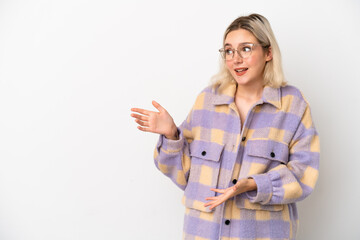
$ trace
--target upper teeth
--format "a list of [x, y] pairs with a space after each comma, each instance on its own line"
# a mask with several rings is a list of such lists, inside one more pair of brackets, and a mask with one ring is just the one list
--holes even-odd
[[245, 69], [237, 69], [234, 71], [241, 72], [247, 70], [247, 68], [243, 68]]

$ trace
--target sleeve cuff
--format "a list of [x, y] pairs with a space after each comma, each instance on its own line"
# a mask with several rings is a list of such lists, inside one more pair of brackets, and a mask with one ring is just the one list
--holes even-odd
[[157, 145], [157, 148], [160, 149], [160, 148], [167, 153], [173, 153], [181, 151], [183, 147], [184, 143], [184, 137], [182, 132], [178, 127], [178, 133], [179, 139], [177, 140], [167, 139], [164, 135], [160, 135], [159, 138]]
[[246, 192], [245, 193], [247, 197], [250, 201], [251, 202], [255, 203], [256, 202], [263, 204], [265, 204], [269, 202], [273, 194], [273, 189], [272, 182], [269, 175], [266, 172], [265, 174], [261, 174], [249, 176], [250, 177], [254, 179], [257, 185], [257, 190]]

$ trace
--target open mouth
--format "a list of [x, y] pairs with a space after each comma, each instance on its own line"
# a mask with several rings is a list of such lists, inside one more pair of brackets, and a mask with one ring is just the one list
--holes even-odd
[[247, 72], [248, 68], [237, 68], [235, 69], [234, 69], [237, 76], [241, 76], [245, 74]]
[[238, 73], [243, 72], [249, 69], [247, 68], [238, 68], [240, 69], [236, 69], [234, 70]]

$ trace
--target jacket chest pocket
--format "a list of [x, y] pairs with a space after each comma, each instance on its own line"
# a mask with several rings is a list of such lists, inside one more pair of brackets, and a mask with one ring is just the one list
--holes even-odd
[[209, 212], [214, 211], [209, 209], [202, 206], [207, 202], [204, 198], [215, 196], [215, 192], [210, 190], [212, 188], [217, 188], [218, 184], [218, 180], [221, 160], [220, 160], [224, 146], [216, 143], [195, 140], [190, 144], [190, 148], [191, 164], [188, 182], [187, 186], [185, 190], [183, 200], [183, 204], [187, 207], [196, 209], [202, 211]]
[[246, 145], [244, 159], [243, 157], [242, 176], [247, 177], [248, 175], [264, 173], [277, 166], [281, 164], [287, 164], [289, 157], [289, 152], [288, 145], [283, 143], [270, 140], [249, 140]]

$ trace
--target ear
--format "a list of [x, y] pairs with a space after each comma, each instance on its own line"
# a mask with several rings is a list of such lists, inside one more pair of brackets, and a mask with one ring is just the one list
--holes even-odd
[[265, 59], [267, 63], [269, 61], [272, 60], [273, 56], [272, 55], [272, 47], [270, 46], [267, 51], [266, 54], [266, 58]]

